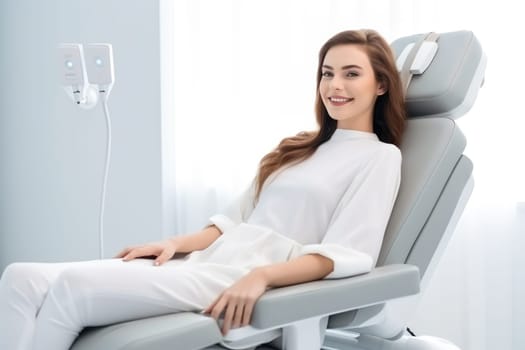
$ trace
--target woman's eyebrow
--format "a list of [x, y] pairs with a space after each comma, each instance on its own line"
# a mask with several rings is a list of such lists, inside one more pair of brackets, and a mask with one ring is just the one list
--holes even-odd
[[[358, 65], [352, 64], [348, 65], [346, 65], [342, 67], [341, 66], [341, 70], [344, 70], [353, 68], [362, 69], [362, 67]], [[322, 65], [322, 68], [325, 68], [329, 70], [333, 70], [334, 68], [332, 66], [328, 65]]]
[[350, 64], [352, 65], [346, 65], [341, 68], [343, 70], [349, 69], [352, 68], [362, 69], [362, 67], [358, 65], [354, 64]]

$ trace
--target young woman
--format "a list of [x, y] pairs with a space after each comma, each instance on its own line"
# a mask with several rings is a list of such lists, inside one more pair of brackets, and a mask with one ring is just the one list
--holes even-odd
[[[267, 289], [325, 278], [336, 278], [369, 272], [375, 264], [400, 181], [401, 154], [398, 148], [404, 128], [404, 101], [400, 81], [389, 45], [373, 30], [358, 30], [339, 33], [327, 41], [320, 51], [317, 78], [318, 91], [315, 109], [319, 130], [287, 138], [261, 160], [257, 176], [251, 189], [229, 214], [212, 216], [209, 226], [196, 233], [125, 249], [113, 260], [53, 264], [35, 263], [14, 263], [6, 269], [0, 282], [0, 348], [13, 350], [40, 349], [68, 350], [83, 327], [104, 325], [138, 318], [183, 311], [204, 311], [216, 319], [223, 317], [222, 332], [249, 323], [255, 302]], [[173, 259], [174, 253], [191, 253], [180, 259]], [[155, 256], [154, 262], [144, 258]]]

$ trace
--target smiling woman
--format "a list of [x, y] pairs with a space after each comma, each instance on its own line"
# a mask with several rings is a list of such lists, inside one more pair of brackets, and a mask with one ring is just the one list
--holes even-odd
[[351, 129], [369, 132], [373, 132], [373, 108], [377, 98], [386, 92], [385, 84], [377, 81], [365, 48], [360, 46], [347, 44], [335, 46], [327, 52], [322, 67], [322, 77], [319, 88], [320, 96], [330, 116], [337, 121], [337, 128]]
[[[398, 76], [393, 59], [393, 55], [388, 44], [383, 38], [371, 32], [343, 32], [329, 40], [321, 50], [320, 56], [324, 58], [318, 69], [318, 92], [316, 107], [317, 113], [324, 114], [328, 113], [337, 123], [338, 127], [349, 128], [378, 133], [381, 140], [399, 145], [404, 126], [398, 118], [403, 115], [404, 107], [404, 100], [401, 89], [397, 90], [398, 82]], [[373, 108], [377, 101], [378, 108]]]

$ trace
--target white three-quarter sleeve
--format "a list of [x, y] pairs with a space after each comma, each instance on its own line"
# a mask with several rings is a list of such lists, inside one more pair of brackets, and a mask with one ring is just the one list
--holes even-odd
[[325, 278], [340, 278], [368, 272], [375, 266], [379, 253], [385, 231], [400, 184], [401, 156], [399, 149], [389, 144], [389, 147], [384, 147], [378, 155], [368, 163], [352, 181], [340, 200], [332, 217], [325, 235], [320, 244], [308, 244], [303, 246], [300, 255], [311, 254], [318, 254], [331, 259], [334, 264], [334, 270]]
[[224, 233], [225, 231], [229, 230], [243, 222], [245, 222], [253, 210], [255, 197], [255, 179], [249, 187], [238, 196], [227, 208], [224, 213], [214, 215], [208, 219], [210, 223], [218, 227], [220, 231]]

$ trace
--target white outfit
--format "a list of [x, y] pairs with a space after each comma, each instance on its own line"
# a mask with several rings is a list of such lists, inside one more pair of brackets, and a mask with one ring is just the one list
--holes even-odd
[[209, 220], [220, 228], [223, 234], [205, 250], [194, 252], [183, 259], [172, 260], [159, 267], [153, 267], [150, 260], [139, 259], [125, 263], [117, 259], [98, 261], [59, 264], [21, 263], [12, 264], [5, 270], [0, 283], [0, 349], [19, 350], [68, 349], [83, 327], [103, 325], [144, 317], [182, 311], [204, 310], [226, 288], [255, 267], [285, 261], [301, 255], [316, 253], [334, 260], [334, 270], [327, 278], [337, 278], [371, 271], [377, 259], [383, 236], [397, 192], [400, 180], [401, 154], [395, 146], [380, 142], [375, 134], [349, 130], [337, 129], [331, 139], [320, 146], [310, 158], [298, 164], [286, 168], [271, 176], [264, 187], [256, 206], [253, 205], [253, 187], [242, 197], [241, 204], [235, 205], [226, 215], [215, 215]]

